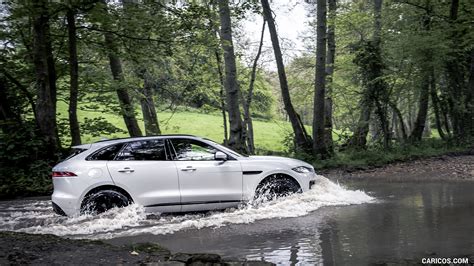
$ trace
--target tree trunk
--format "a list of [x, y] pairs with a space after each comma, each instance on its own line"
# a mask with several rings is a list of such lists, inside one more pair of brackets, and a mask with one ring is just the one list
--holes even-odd
[[155, 105], [153, 98], [153, 92], [152, 87], [153, 85], [150, 79], [149, 73], [145, 70], [143, 74], [144, 85], [141, 91], [142, 95], [140, 101], [144, 122], [145, 130], [145, 134], [148, 136], [156, 135], [160, 135], [161, 133], [157, 116]]
[[[387, 90], [387, 86], [386, 82], [382, 78], [383, 74], [382, 69], [376, 69], [378, 70], [373, 72], [376, 74], [372, 82], [376, 82], [376, 85], [373, 92], [375, 96], [374, 101], [376, 109], [375, 110], [379, 120], [383, 137], [383, 145], [385, 149], [388, 149], [390, 145], [391, 135], [389, 129], [389, 124], [387, 116], [387, 106], [389, 102], [389, 98]], [[374, 0], [374, 33], [373, 40], [375, 48], [377, 53], [376, 58], [378, 59], [380, 66], [384, 66], [381, 51], [382, 50], [381, 45], [382, 19], [382, 10], [383, 0]]]
[[251, 118], [250, 108], [253, 96], [254, 85], [256, 77], [258, 63], [262, 50], [264, 38], [264, 34], [266, 25], [266, 22], [264, 18], [259, 45], [252, 67], [248, 91], [246, 96], [243, 100], [244, 120], [245, 130], [246, 134], [246, 138], [249, 154], [255, 154], [254, 138], [252, 116]]
[[363, 96], [364, 99], [360, 101], [359, 107], [361, 111], [357, 126], [352, 137], [350, 138], [349, 142], [349, 146], [358, 149], [365, 149], [367, 142], [367, 135], [369, 131], [369, 127], [372, 110], [372, 105], [371, 101], [367, 96]]
[[325, 134], [325, 96], [326, 74], [326, 21], [327, 11], [326, 0], [317, 0], [317, 33], [316, 56], [315, 88], [313, 107], [313, 154], [316, 156], [320, 156], [324, 158], [328, 156], [328, 152], [326, 146], [324, 134]]
[[36, 104], [36, 119], [39, 130], [43, 137], [48, 148], [48, 157], [55, 158], [55, 154], [61, 147], [57, 129], [56, 114], [56, 75], [54, 59], [52, 49], [50, 34], [49, 17], [47, 6], [47, 1], [41, 0], [33, 3], [33, 47], [33, 59], [35, 68], [37, 97]]
[[[124, 86], [125, 79], [123, 74], [122, 65], [121, 61], [118, 55], [118, 49], [115, 38], [113, 34], [107, 30], [108, 25], [104, 25], [105, 29], [104, 33], [105, 45], [107, 49], [107, 54], [109, 59], [109, 63], [111, 71], [113, 78], [116, 82], [116, 91], [121, 109], [121, 113], [130, 136], [135, 137], [142, 136], [142, 133], [140, 129], [135, 115], [135, 111], [129, 94], [127, 90]], [[105, 6], [105, 14], [103, 15], [108, 15], [107, 4], [106, 0], [102, 0], [102, 2]]]
[[267, 22], [271, 38], [273, 48], [278, 71], [278, 73], [284, 106], [293, 129], [295, 136], [295, 142], [296, 150], [300, 150], [308, 152], [311, 150], [311, 139], [308, 135], [305, 128], [293, 106], [290, 95], [281, 51], [277, 33], [275, 24], [271, 9], [269, 5], [268, 0], [261, 0], [263, 10], [263, 14]]
[[417, 142], [421, 141], [426, 122], [428, 112], [430, 83], [430, 71], [425, 70], [422, 77], [420, 94], [419, 99], [419, 105], [418, 103], [419, 108], [418, 112], [413, 129], [410, 136], [410, 141]]
[[406, 141], [408, 137], [406, 131], [406, 129], [402, 113], [394, 102], [389, 102], [389, 104], [392, 110], [396, 116], [398, 121], [399, 126], [401, 133], [403, 141]]
[[241, 116], [239, 106], [239, 86], [237, 80], [237, 74], [235, 58], [232, 35], [230, 11], [228, 3], [228, 0], [221, 0], [219, 3], [219, 10], [221, 29], [220, 33], [222, 46], [224, 51], [225, 79], [226, 99], [229, 117], [230, 131], [229, 141], [228, 145], [237, 151], [246, 153]]
[[77, 116], [78, 89], [78, 70], [79, 72], [78, 64], [77, 45], [77, 41], [75, 19], [75, 12], [72, 8], [68, 9], [66, 14], [68, 31], [69, 64], [70, 78], [70, 90], [69, 107], [68, 111], [71, 139], [71, 146], [73, 146], [81, 144], [81, 140], [79, 124]]
[[327, 84], [326, 85], [325, 116], [324, 121], [325, 123], [324, 128], [325, 132], [324, 134], [326, 147], [329, 153], [333, 153], [334, 145], [332, 135], [333, 126], [332, 122], [333, 104], [332, 98], [333, 88], [333, 78], [335, 59], [336, 46], [335, 33], [335, 27], [336, 11], [337, 5], [336, 0], [328, 0], [328, 16], [329, 20], [327, 34], [327, 43], [328, 51], [327, 49], [326, 68], [326, 80]]
[[360, 102], [361, 114], [356, 128], [353, 135], [349, 141], [349, 145], [356, 149], [366, 149], [367, 135], [369, 131], [370, 119], [373, 107], [380, 124], [380, 129], [383, 134], [383, 142], [384, 148], [388, 148], [390, 144], [390, 134], [388, 126], [387, 111], [386, 107], [389, 103], [389, 99], [387, 93], [387, 84], [382, 78], [384, 66], [381, 53], [381, 18], [382, 0], [374, 0], [374, 32], [372, 40], [366, 43], [362, 48], [363, 50], [356, 56], [356, 63], [362, 73], [362, 82], [365, 88]]
[[224, 82], [224, 78], [222, 68], [221, 56], [217, 49], [216, 48], [215, 54], [216, 60], [219, 79], [220, 85], [219, 98], [220, 96], [220, 104], [223, 121], [224, 137], [224, 145], [228, 145], [228, 136], [227, 121], [225, 99], [225, 95], [224, 91], [225, 87]]
[[463, 97], [464, 99], [463, 90], [465, 86], [465, 79], [462, 63], [464, 60], [464, 53], [462, 53], [461, 42], [460, 38], [461, 32], [456, 28], [458, 27], [457, 22], [459, 6], [459, 0], [452, 0], [450, 7], [450, 22], [453, 29], [449, 38], [451, 42], [450, 53], [446, 63], [446, 71], [449, 91], [448, 95], [450, 103], [450, 116], [452, 124], [453, 134], [454, 138], [458, 141], [462, 141], [465, 137], [466, 121], [466, 114], [464, 108]]
[[[422, 51], [424, 59], [420, 66], [422, 78], [421, 83], [418, 106], [419, 110], [409, 139], [413, 142], [417, 142], [422, 140], [423, 134], [425, 128], [428, 112], [430, 89], [431, 81], [434, 71], [432, 64], [433, 52], [431, 48], [427, 47]], [[431, 29], [431, 14], [431, 7], [429, 6], [427, 1], [426, 9], [428, 10], [423, 19], [423, 30], [427, 33], [429, 33]]]
[[116, 82], [116, 91], [120, 105], [122, 115], [126, 126], [130, 136], [135, 137], [142, 136], [142, 133], [140, 129], [135, 115], [135, 111], [130, 97], [127, 90], [124, 86], [124, 79], [121, 61], [117, 54], [115, 44], [115, 40], [114, 36], [110, 32], [104, 33], [106, 46], [108, 51], [109, 62], [113, 78]]
[[470, 133], [471, 137], [474, 137], [474, 49], [471, 49], [470, 58], [470, 73], [468, 87], [468, 93], [466, 99], [466, 103], [468, 112], [468, 116], [470, 129]]
[[439, 107], [440, 103], [436, 90], [436, 86], [435, 85], [436, 83], [434, 79], [434, 73], [432, 73], [430, 91], [431, 100], [435, 117], [435, 124], [438, 132], [441, 138], [444, 140], [446, 139], [446, 135], [443, 130], [441, 120], [440, 105]]

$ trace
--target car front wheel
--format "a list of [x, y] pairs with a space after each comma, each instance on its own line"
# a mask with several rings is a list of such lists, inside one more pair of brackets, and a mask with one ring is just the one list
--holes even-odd
[[299, 185], [293, 178], [283, 175], [276, 174], [266, 178], [265, 180], [261, 182], [257, 188], [254, 200], [258, 203], [270, 201], [278, 198], [285, 197], [292, 194], [302, 192], [302, 191]]

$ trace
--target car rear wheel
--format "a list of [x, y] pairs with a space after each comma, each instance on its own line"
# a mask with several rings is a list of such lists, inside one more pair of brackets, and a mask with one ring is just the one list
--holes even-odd
[[81, 213], [92, 214], [97, 214], [105, 212], [113, 208], [120, 208], [128, 206], [131, 202], [126, 196], [119, 192], [114, 190], [100, 190], [102, 191], [95, 192], [87, 196], [86, 197], [81, 207]]
[[278, 198], [285, 197], [292, 194], [302, 192], [302, 191], [299, 185], [293, 178], [283, 175], [276, 174], [266, 178], [263, 182], [258, 185], [256, 192], [254, 200], [256, 203], [260, 203], [270, 201]]

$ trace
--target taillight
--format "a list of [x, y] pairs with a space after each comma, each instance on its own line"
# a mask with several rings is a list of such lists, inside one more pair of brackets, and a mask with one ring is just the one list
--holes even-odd
[[76, 174], [72, 172], [62, 171], [53, 171], [52, 176], [53, 178], [58, 177], [72, 177], [77, 176]]

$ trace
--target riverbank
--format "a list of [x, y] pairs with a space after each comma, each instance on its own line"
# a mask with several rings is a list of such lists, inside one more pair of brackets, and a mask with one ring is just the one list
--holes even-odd
[[408, 161], [398, 162], [381, 166], [362, 169], [349, 168], [327, 169], [319, 171], [318, 173], [334, 180], [344, 179], [371, 180], [377, 180], [395, 182], [401, 182], [448, 181], [474, 181], [474, 150], [456, 153], [448, 153], [444, 155]]
[[23, 233], [9, 232], [0, 232], [0, 265], [36, 264], [45, 265], [55, 264], [56, 265], [82, 265], [111, 264], [116, 265], [139, 264], [146, 264], [159, 265], [163, 264], [180, 265], [200, 265], [204, 264], [221, 265], [274, 265], [263, 261], [251, 261], [225, 260], [216, 254], [198, 253], [200, 254], [180, 253], [172, 253], [167, 249], [158, 245], [149, 243], [118, 247], [100, 241], [82, 240], [76, 240], [50, 235], [36, 235]]

